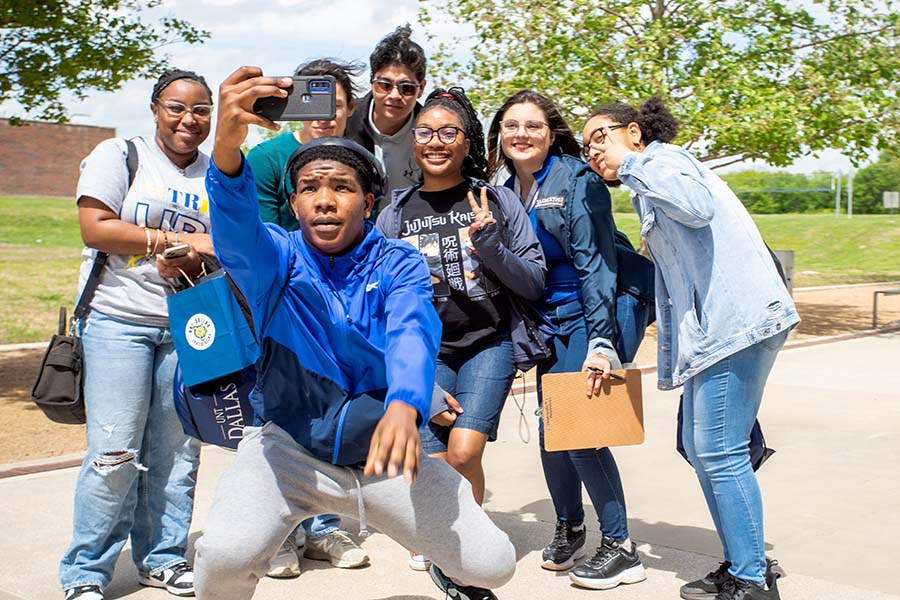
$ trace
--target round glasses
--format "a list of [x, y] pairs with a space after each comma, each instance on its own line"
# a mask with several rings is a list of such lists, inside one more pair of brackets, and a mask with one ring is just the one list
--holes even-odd
[[437, 129], [436, 130], [426, 126], [418, 126], [413, 129], [414, 139], [417, 144], [424, 145], [430, 143], [436, 133], [440, 142], [446, 144], [451, 144], [456, 141], [457, 137], [461, 133], [465, 135], [464, 131], [460, 128], [453, 126], [444, 126]]
[[503, 134], [509, 136], [514, 135], [518, 132], [520, 127], [524, 127], [526, 134], [531, 137], [535, 137], [541, 135], [545, 127], [549, 127], [548, 124], [540, 121], [532, 120], [528, 120], [521, 124], [515, 120], [506, 120], [501, 123], [501, 129]]
[[592, 148], [599, 150], [599, 146], [604, 144], [610, 131], [621, 128], [626, 127], [626, 124], [614, 124], [597, 127], [591, 134], [587, 143], [583, 144], [581, 152], [582, 158], [586, 160], [590, 159], [590, 152]]
[[379, 89], [383, 93], [388, 94], [396, 87], [400, 95], [409, 97], [415, 95], [419, 90], [420, 84], [407, 81], [396, 83], [387, 79], [383, 79], [379, 78], [372, 81], [373, 85]]
[[163, 102], [156, 99], [156, 103], [163, 108], [173, 117], [182, 117], [186, 112], [190, 112], [195, 119], [208, 119], [211, 115], [214, 106], [210, 104], [196, 104], [190, 107], [175, 101], [171, 101]]

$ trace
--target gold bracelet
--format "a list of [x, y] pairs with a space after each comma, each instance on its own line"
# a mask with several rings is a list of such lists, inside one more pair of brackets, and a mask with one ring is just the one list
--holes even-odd
[[149, 259], [151, 255], [151, 236], [149, 227], [145, 227], [143, 228], [146, 235], [147, 241], [146, 251], [144, 257]]

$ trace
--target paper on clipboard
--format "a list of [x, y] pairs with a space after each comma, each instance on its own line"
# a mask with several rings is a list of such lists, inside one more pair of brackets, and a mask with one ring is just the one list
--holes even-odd
[[569, 450], [640, 444], [644, 442], [641, 377], [640, 369], [613, 371], [625, 379], [619, 380], [612, 378], [604, 380], [601, 393], [590, 398], [586, 396], [586, 372], [544, 374], [541, 379], [543, 403], [542, 414], [544, 429], [544, 446], [547, 451]]

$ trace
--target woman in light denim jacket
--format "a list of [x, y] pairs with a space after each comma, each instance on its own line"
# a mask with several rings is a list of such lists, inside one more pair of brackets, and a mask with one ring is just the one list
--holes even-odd
[[656, 263], [656, 295], [658, 326], [658, 377], [661, 390], [684, 386], [683, 443], [696, 472], [723, 547], [725, 562], [714, 572], [681, 588], [682, 598], [755, 599], [779, 598], [774, 577], [767, 573], [764, 546], [761, 494], [749, 458], [749, 435], [757, 414], [768, 375], [789, 331], [800, 319], [753, 220], [726, 184], [684, 149], [667, 143], [674, 138], [679, 124], [659, 99], [653, 98], [638, 109], [622, 104], [609, 104], [597, 109], [582, 129], [591, 168], [609, 182], [621, 181], [632, 190], [632, 203], [641, 220], [641, 234]]

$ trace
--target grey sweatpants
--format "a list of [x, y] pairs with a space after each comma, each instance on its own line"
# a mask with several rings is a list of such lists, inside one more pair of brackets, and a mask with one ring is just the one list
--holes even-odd
[[324, 512], [362, 519], [406, 548], [427, 555], [447, 576], [463, 584], [495, 589], [510, 580], [515, 570], [515, 551], [507, 535], [496, 526], [474, 500], [469, 483], [444, 461], [422, 457], [416, 482], [411, 486], [400, 477], [389, 479], [384, 476], [365, 478], [360, 469], [339, 467], [315, 458], [279, 426], [269, 423], [260, 428], [247, 428], [233, 464], [222, 476], [201, 537], [196, 544], [195, 589], [199, 600], [234, 600], [251, 598], [258, 582], [283, 540], [305, 518]]

